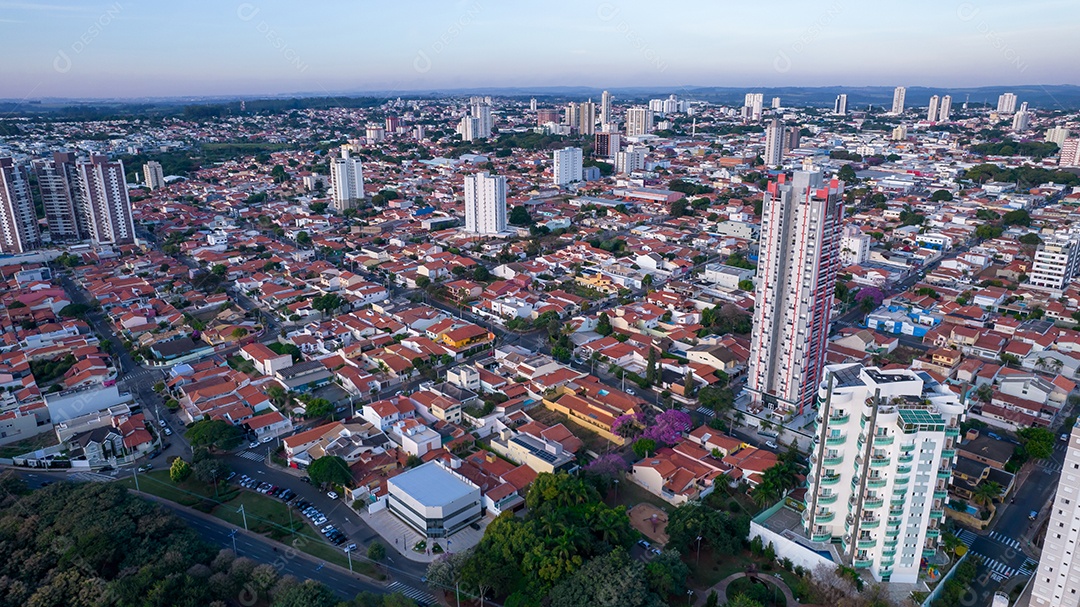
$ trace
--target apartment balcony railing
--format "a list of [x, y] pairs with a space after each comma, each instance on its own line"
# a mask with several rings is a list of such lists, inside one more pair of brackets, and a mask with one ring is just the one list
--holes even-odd
[[885, 446], [893, 444], [895, 440], [895, 436], [891, 435], [875, 435], [873, 438], [874, 446]]

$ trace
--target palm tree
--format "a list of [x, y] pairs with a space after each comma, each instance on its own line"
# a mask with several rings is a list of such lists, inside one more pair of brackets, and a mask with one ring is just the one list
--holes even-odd
[[972, 501], [976, 504], [983, 507], [988, 508], [1000, 497], [1002, 486], [994, 481], [984, 481], [977, 486], [972, 496]]

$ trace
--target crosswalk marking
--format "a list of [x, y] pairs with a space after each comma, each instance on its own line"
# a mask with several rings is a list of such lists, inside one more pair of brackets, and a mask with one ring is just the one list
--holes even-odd
[[116, 479], [105, 474], [90, 472], [75, 472], [68, 475], [69, 480], [85, 482], [110, 482]]
[[999, 576], [1004, 579], [1010, 578], [1016, 573], [1016, 569], [1008, 566], [996, 560], [977, 553], [974, 553], [982, 559], [983, 566], [990, 570], [992, 576]]
[[1018, 575], [1027, 576], [1031, 575], [1034, 571], [1038, 563], [1033, 559], [1027, 558], [1018, 571]]
[[245, 451], [238, 454], [238, 457], [252, 461], [263, 461], [265, 458], [265, 454], [261, 454], [253, 451]]
[[1005, 545], [1015, 549], [1020, 550], [1021, 546], [1020, 542], [995, 531], [990, 531], [989, 537]]
[[1040, 465], [1045, 471], [1050, 473], [1059, 472], [1062, 470], [1062, 464], [1056, 462], [1050, 461], [1046, 461]]
[[959, 533], [958, 538], [965, 546], [970, 547], [975, 540], [978, 536], [973, 532], [965, 529]]
[[696, 412], [706, 417], [713, 417], [716, 413], [711, 409], [703, 406], [696, 409]]
[[396, 581], [389, 585], [390, 592], [397, 592], [423, 605], [433, 605], [437, 603], [436, 598], [432, 595], [423, 591]]

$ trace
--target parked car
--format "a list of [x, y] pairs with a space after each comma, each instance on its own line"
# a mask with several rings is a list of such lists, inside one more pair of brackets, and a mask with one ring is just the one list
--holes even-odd
[[351, 543], [346, 546], [343, 549], [344, 552], [351, 552], [357, 548], [357, 546], [355, 543]]
[[248, 447], [250, 449], [255, 449], [259, 447], [259, 444], [256, 440], [255, 442], [251, 442]]
[[264, 444], [270, 442], [273, 440], [273, 436], [265, 436], [259, 441]]
[[140, 472], [147, 472], [153, 468], [152, 464], [148, 463], [144, 465], [139, 467], [138, 470]]
[[164, 429], [164, 434], [167, 436], [171, 436], [172, 434], [172, 432], [170, 428], [166, 427]]
[[333, 491], [329, 491], [326, 495], [331, 499], [335, 499], [335, 501], [339, 497], [337, 493]]
[[1038, 513], [1038, 511], [1034, 511], [1034, 510], [1029, 513], [1029, 520], [1033, 520], [1032, 521], [1036, 520]]
[[163, 428], [167, 427], [167, 423], [165, 419], [159, 419], [159, 426]]
[[769, 440], [765, 442], [765, 446], [771, 449], [776, 450], [779, 448], [777, 443], [773, 440]]

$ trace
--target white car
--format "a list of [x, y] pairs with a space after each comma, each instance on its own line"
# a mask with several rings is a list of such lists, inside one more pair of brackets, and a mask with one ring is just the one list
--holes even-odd
[[331, 499], [335, 499], [335, 501], [339, 497], [337, 493], [333, 491], [329, 491], [326, 495]]
[[162, 419], [160, 419], [159, 422], [159, 426], [163, 428], [166, 427], [167, 423], [166, 420]]
[[163, 432], [167, 436], [171, 436], [172, 434], [172, 432], [170, 428], [166, 427]]
[[259, 447], [259, 442], [256, 441], [249, 444], [249, 449], [255, 449]]
[[777, 443], [775, 441], [769, 440], [765, 442], [766, 447], [770, 448], [775, 450], [779, 448]]
[[267, 436], [260, 439], [260, 442], [264, 444], [267, 443], [271, 442], [274, 438], [270, 436]]
[[633, 396], [636, 394], [634, 390], [629, 388], [625, 390], [627, 394]]

